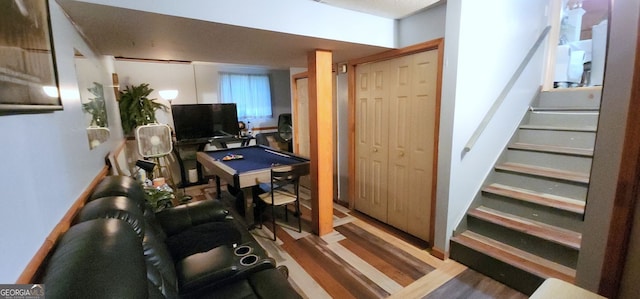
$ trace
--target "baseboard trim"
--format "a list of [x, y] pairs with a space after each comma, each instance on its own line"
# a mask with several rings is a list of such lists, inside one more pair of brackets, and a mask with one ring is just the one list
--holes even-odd
[[449, 252], [441, 249], [434, 246], [434, 247], [431, 248], [431, 252], [429, 253], [435, 257], [442, 260], [446, 260], [449, 259]]

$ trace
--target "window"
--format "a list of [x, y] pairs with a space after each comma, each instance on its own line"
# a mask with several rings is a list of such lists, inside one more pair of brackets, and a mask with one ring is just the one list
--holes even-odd
[[269, 76], [260, 74], [248, 74], [220, 73], [220, 86], [219, 90], [222, 103], [236, 103], [237, 106], [238, 118], [249, 118], [272, 117], [272, 108]]

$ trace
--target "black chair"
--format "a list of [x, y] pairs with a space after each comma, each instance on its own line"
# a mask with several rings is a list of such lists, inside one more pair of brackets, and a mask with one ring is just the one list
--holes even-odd
[[270, 146], [270, 144], [266, 134], [264, 133], [259, 133], [255, 135], [256, 143], [257, 144], [259, 145]]
[[[284, 206], [285, 212], [285, 220], [288, 221], [288, 215], [287, 204], [295, 203], [296, 213], [298, 220], [298, 232], [301, 232], [301, 226], [299, 198], [299, 179], [300, 175], [295, 166], [288, 165], [286, 166], [280, 166], [272, 168], [271, 171], [270, 190], [266, 193], [260, 194], [259, 197], [265, 204], [271, 206], [272, 214], [273, 234], [274, 232], [273, 240], [276, 241], [275, 210], [275, 206]], [[260, 213], [260, 225], [262, 225], [262, 213]]]

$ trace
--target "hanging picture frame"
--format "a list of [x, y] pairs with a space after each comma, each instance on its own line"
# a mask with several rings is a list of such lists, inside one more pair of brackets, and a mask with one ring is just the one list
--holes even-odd
[[58, 79], [55, 62], [49, 11], [47, 0], [2, 0], [0, 4], [0, 115], [23, 113], [34, 113], [61, 110], [63, 109], [58, 90]]

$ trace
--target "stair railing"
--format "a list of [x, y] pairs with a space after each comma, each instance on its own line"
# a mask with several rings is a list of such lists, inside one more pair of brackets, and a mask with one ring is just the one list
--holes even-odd
[[491, 120], [522, 73], [548, 34], [552, 26], [547, 26], [542, 32], [521, 63], [496, 99], [493, 104], [480, 123], [466, 144], [463, 150], [463, 156], [471, 150]]

